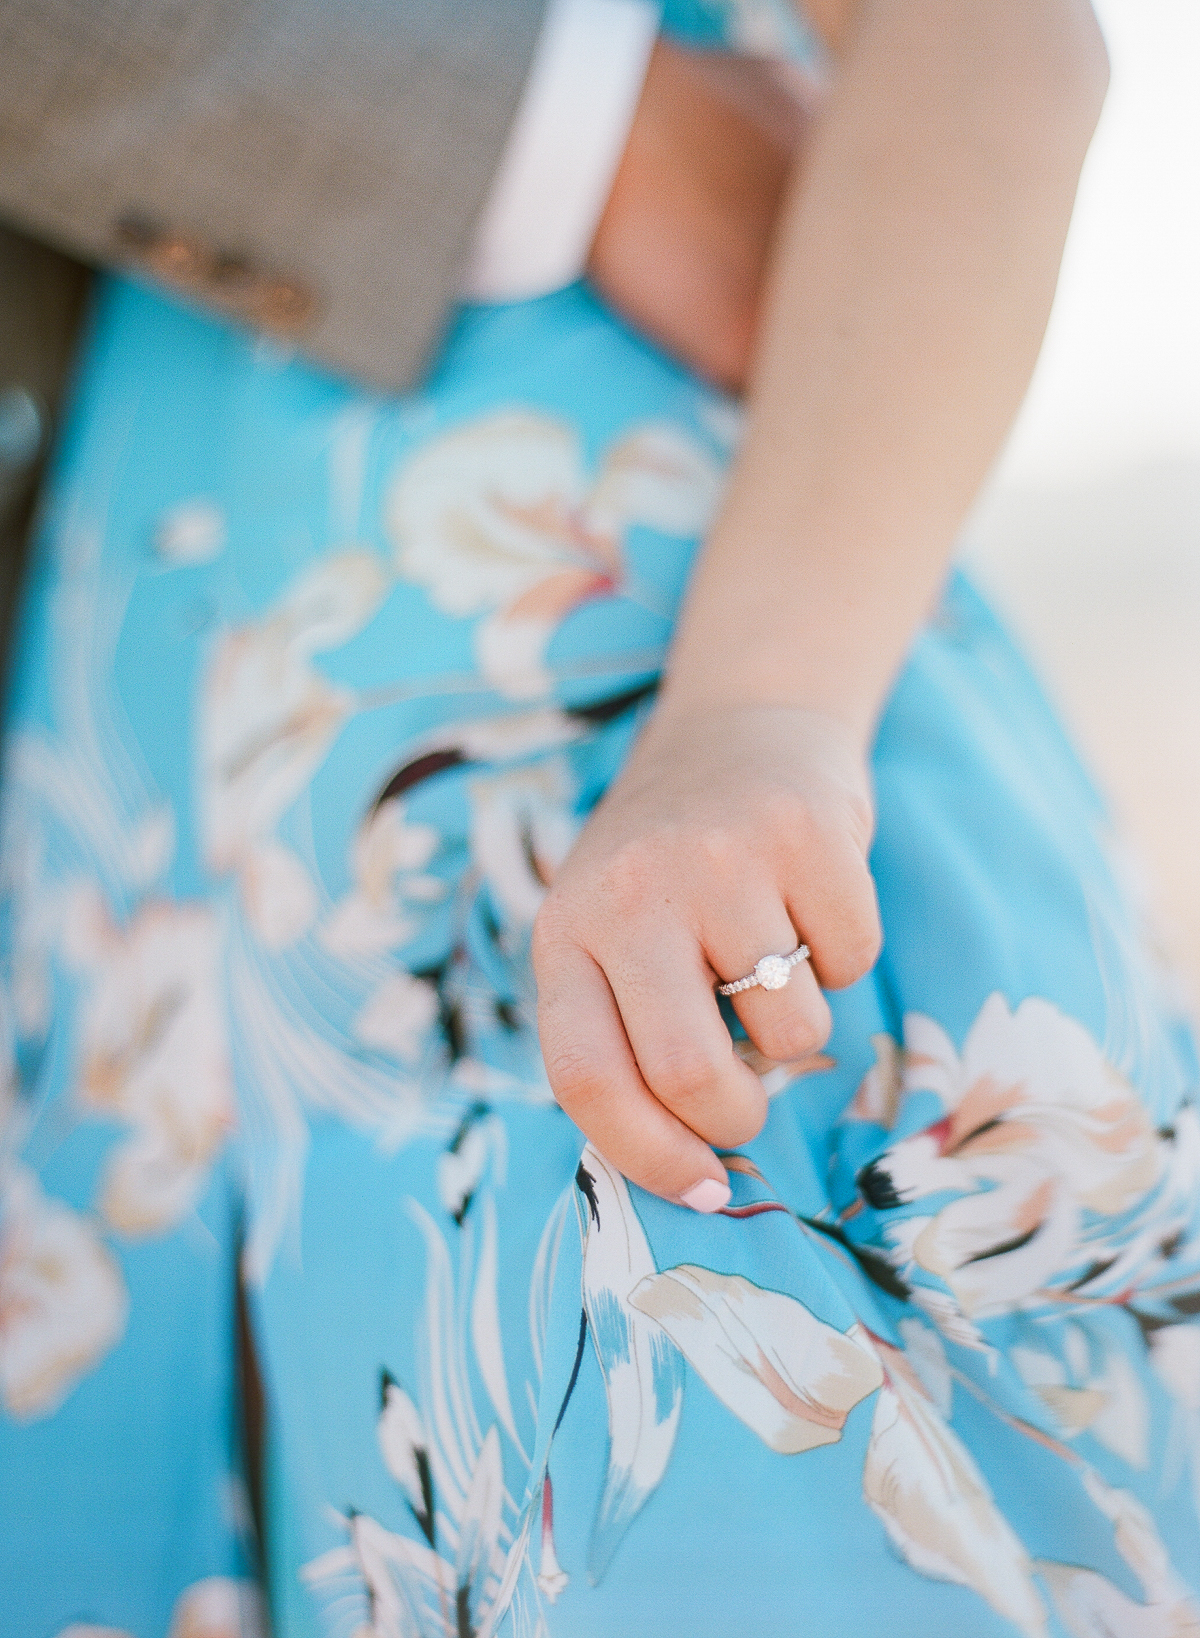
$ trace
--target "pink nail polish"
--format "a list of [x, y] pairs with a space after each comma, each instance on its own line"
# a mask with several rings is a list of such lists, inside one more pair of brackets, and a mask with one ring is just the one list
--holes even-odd
[[728, 1184], [710, 1177], [706, 1177], [680, 1195], [681, 1202], [699, 1213], [711, 1214], [717, 1212], [726, 1205], [731, 1196], [731, 1190]]

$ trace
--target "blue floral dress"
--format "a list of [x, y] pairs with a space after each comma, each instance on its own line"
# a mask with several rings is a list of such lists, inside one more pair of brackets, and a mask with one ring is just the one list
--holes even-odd
[[[725, 1159], [735, 1192], [725, 1211], [704, 1218], [630, 1188], [553, 1103], [537, 1048], [527, 939], [546, 884], [646, 718], [676, 609], [739, 432], [735, 410], [624, 329], [579, 286], [526, 305], [464, 310], [429, 385], [399, 401], [355, 391], [131, 284], [103, 287], [41, 531], [9, 709], [4, 782], [0, 1266], [0, 1631], [15, 1638], [254, 1638], [267, 1586], [277, 1638], [795, 1638], [1195, 1638], [1200, 1632], [1200, 1141], [1194, 1052], [1125, 889], [1103, 811], [1020, 658], [970, 586], [956, 576], [895, 690], [874, 750], [880, 824], [873, 859], [887, 944], [875, 972], [831, 1001], [836, 1027], [819, 1059], [772, 1065], [741, 1045], [773, 1099], [761, 1137]], [[253, 1548], [240, 1433], [239, 1289], [266, 1399], [265, 1542]]]

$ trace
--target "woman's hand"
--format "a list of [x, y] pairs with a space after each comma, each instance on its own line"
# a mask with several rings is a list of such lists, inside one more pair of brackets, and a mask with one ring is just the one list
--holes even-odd
[[[1078, 175], [1108, 81], [1103, 39], [1085, 0], [870, 0], [819, 0], [828, 34], [845, 42], [823, 109], [789, 168], [784, 207], [753, 213], [744, 244], [771, 245], [760, 312], [757, 255], [737, 260], [729, 285], [705, 306], [687, 300], [669, 257], [659, 294], [673, 315], [733, 313], [712, 335], [746, 337], [728, 356], [696, 360], [720, 379], [737, 380], [754, 339], [745, 436], [688, 589], [657, 714], [551, 890], [534, 929], [542, 1043], [550, 1081], [562, 1104], [606, 1156], [645, 1188], [712, 1211], [728, 1197], [713, 1146], [738, 1145], [760, 1129], [767, 1105], [761, 1084], [734, 1052], [712, 985], [747, 975], [761, 956], [807, 943], [814, 954], [781, 991], [746, 990], [734, 1001], [740, 1017], [765, 1058], [790, 1061], [822, 1042], [829, 1019], [817, 985], [846, 985], [869, 968], [880, 938], [866, 855], [872, 819], [862, 749], [919, 625], [933, 607], [956, 536], [1026, 389], [1050, 306]], [[625, 183], [671, 177], [718, 125], [688, 120], [687, 65], [663, 56], [648, 83], [646, 133], [632, 135]], [[706, 170], [662, 243], [691, 220], [725, 222], [704, 204], [710, 174], [716, 200], [739, 194], [723, 161]], [[603, 290], [626, 264], [618, 234], [613, 262], [594, 271]], [[734, 168], [752, 148], [721, 140], [717, 152]], [[718, 689], [738, 707], [705, 706]], [[778, 178], [779, 148], [760, 167]], [[649, 117], [662, 90], [665, 121]]]
[[744, 990], [732, 1002], [755, 1048], [774, 1063], [806, 1058], [826, 1041], [831, 1019], [819, 986], [843, 988], [871, 968], [880, 946], [880, 927], [867, 858], [873, 818], [864, 756], [849, 729], [830, 716], [785, 705], [675, 711], [664, 703], [639, 740], [625, 768], [590, 820], [556, 879], [535, 923], [533, 958], [539, 996], [539, 1032], [548, 1075], [558, 1101], [601, 1152], [632, 1180], [656, 1194], [711, 1212], [730, 1197], [724, 1171], [709, 1145], [732, 1148], [753, 1138], [765, 1121], [767, 1101], [759, 1076], [735, 1053], [713, 986], [748, 975], [760, 957], [808, 944], [813, 960], [793, 966], [786, 988]]

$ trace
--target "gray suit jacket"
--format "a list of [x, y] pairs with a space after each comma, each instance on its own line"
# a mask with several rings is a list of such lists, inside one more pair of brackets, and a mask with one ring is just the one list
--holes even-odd
[[434, 352], [527, 72], [546, 0], [0, 0], [0, 606], [15, 560], [83, 299], [86, 263], [137, 267], [198, 302], [285, 337], [326, 366], [387, 389], [411, 385]]

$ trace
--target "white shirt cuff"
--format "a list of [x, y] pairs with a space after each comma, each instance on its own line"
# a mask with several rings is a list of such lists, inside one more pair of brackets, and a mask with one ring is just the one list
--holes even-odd
[[478, 228], [462, 291], [474, 300], [501, 301], [525, 299], [561, 288], [581, 276], [627, 140], [657, 32], [660, 6], [651, 0], [550, 0], [524, 92]]

